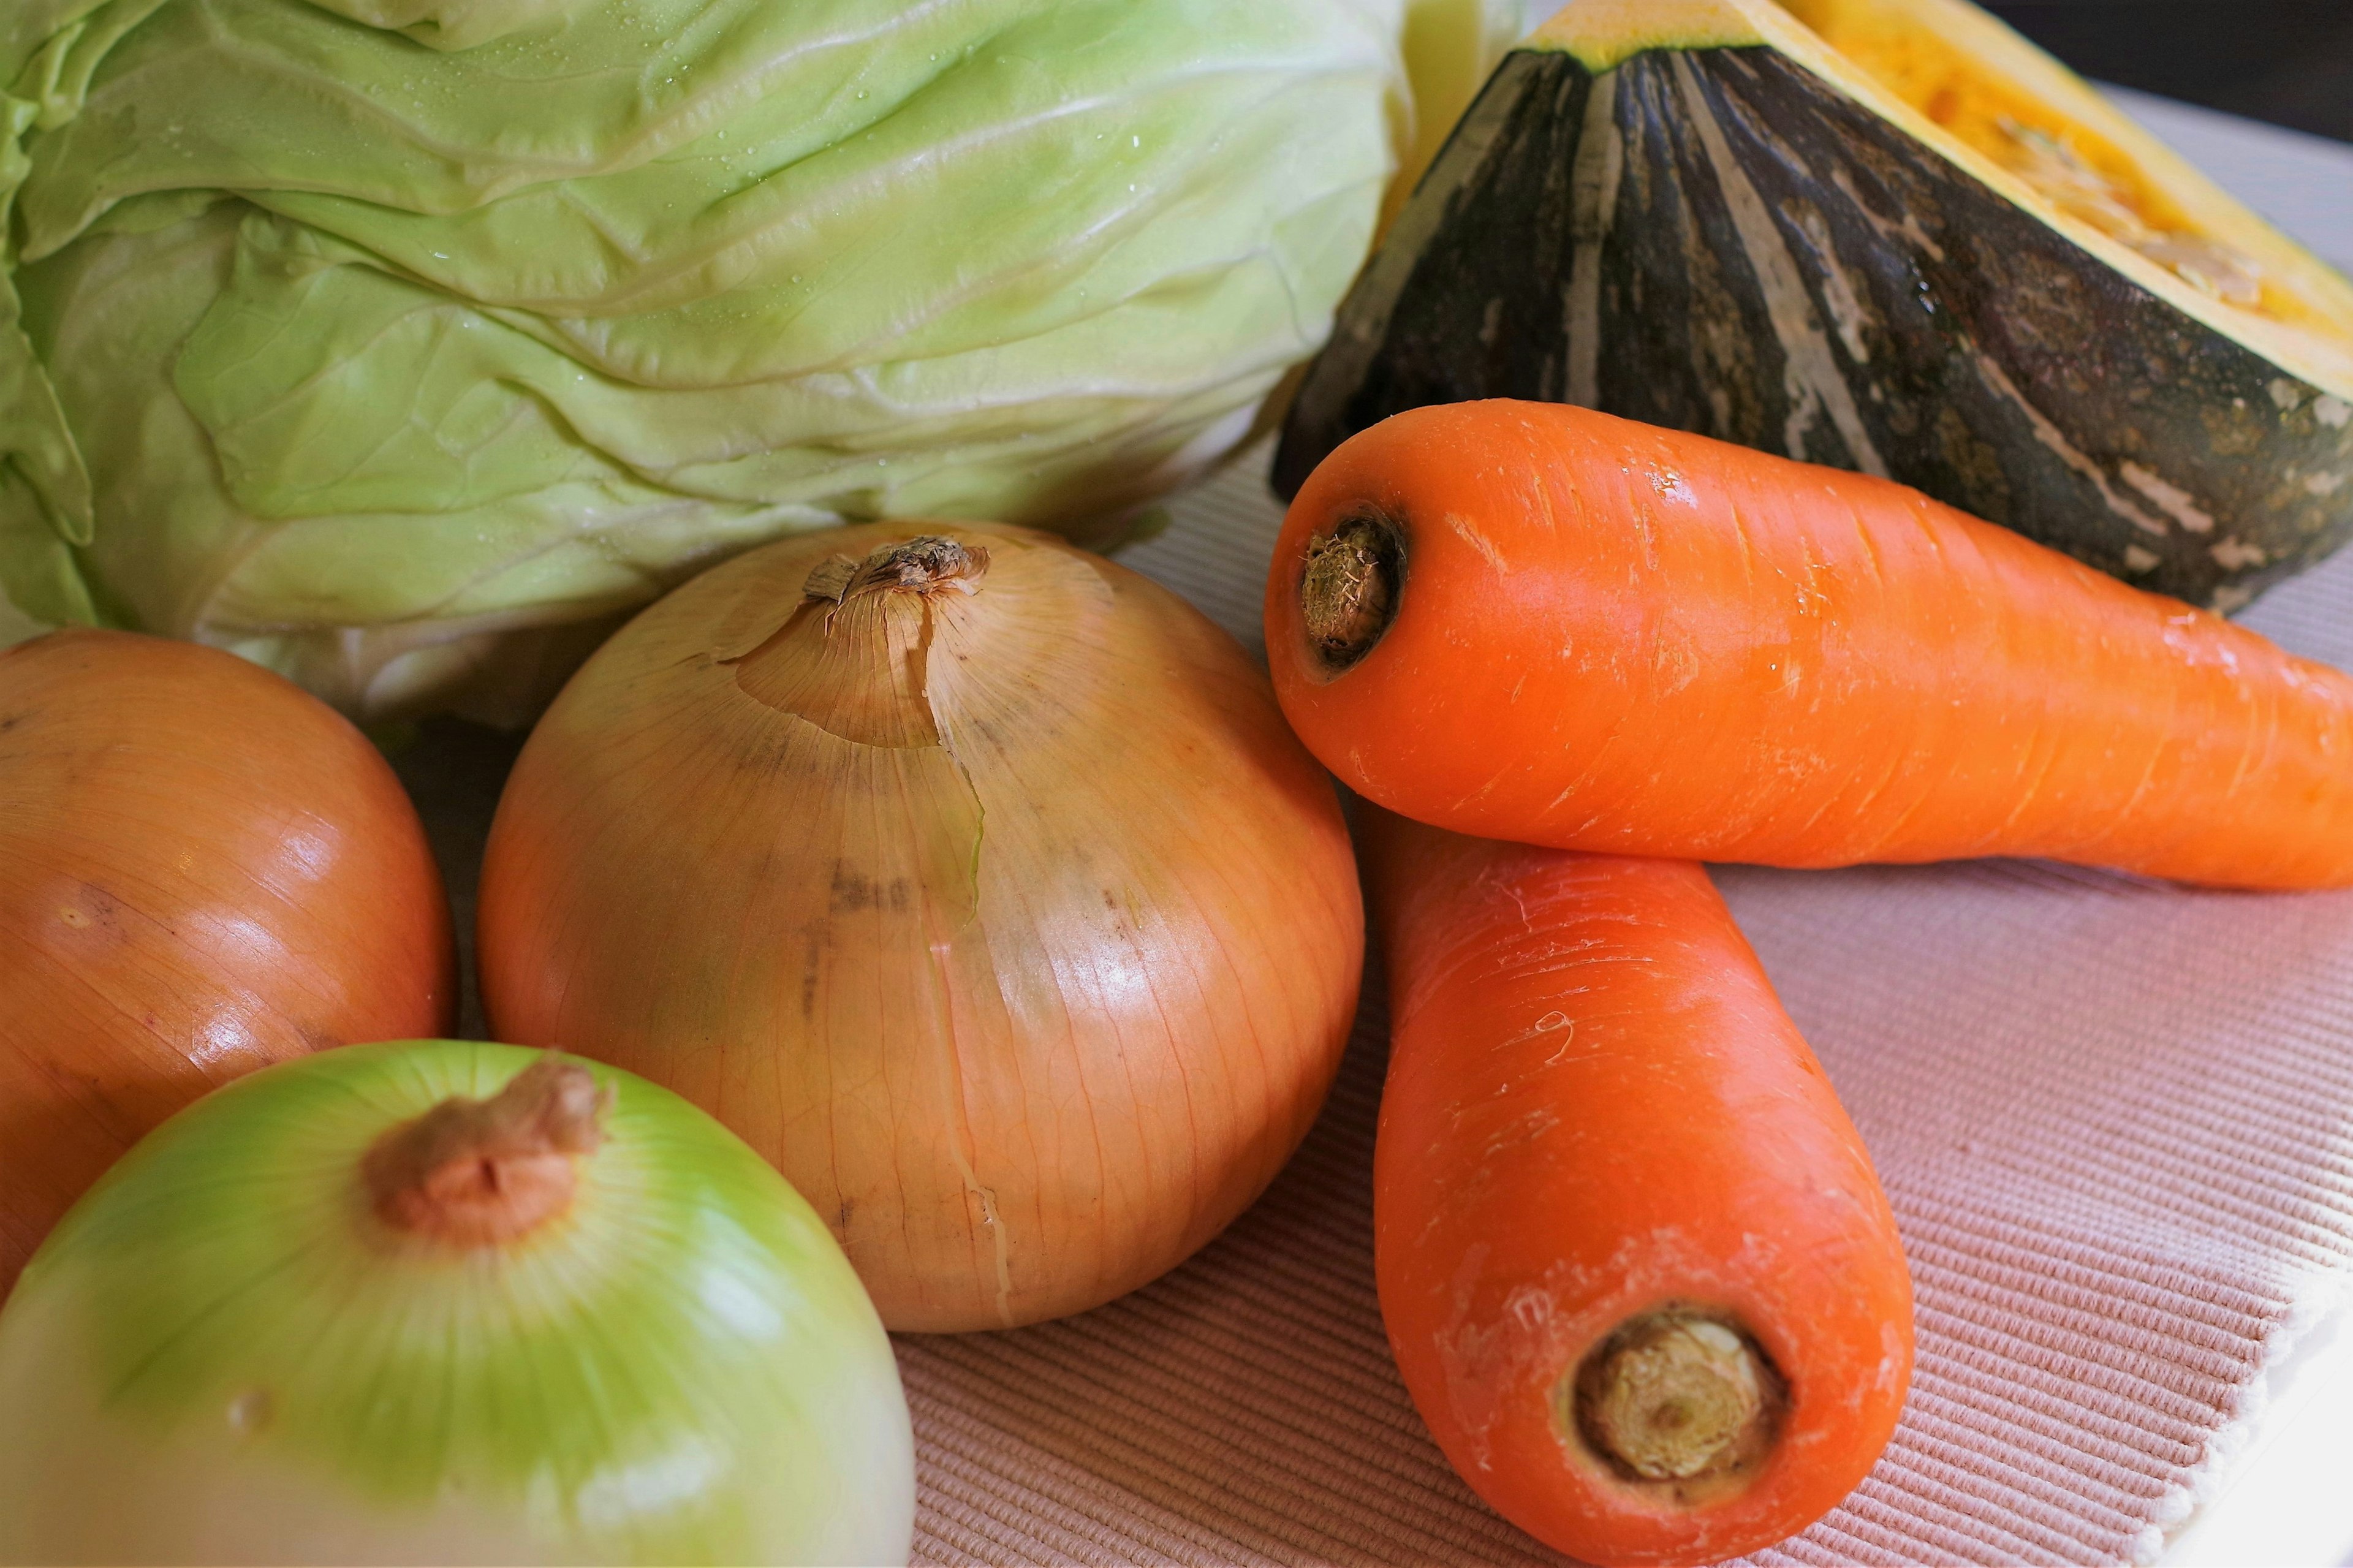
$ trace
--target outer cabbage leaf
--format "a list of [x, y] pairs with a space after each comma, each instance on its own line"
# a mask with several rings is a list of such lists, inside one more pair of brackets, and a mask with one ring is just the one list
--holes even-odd
[[[53, 620], [100, 615], [239, 649], [365, 716], [442, 707], [519, 719], [607, 626], [711, 560], [791, 530], [880, 516], [992, 516], [1107, 541], [1155, 497], [1226, 453], [1284, 371], [1314, 352], [1369, 242], [1385, 184], [1416, 135], [1400, 50], [1407, 0], [34, 0], [0, 37], [16, 88], [0, 188], [16, 195], [14, 289], [0, 303], [0, 581], [24, 609]], [[1427, 34], [1433, 8], [1482, 20], [1493, 0], [1413, 0]], [[1476, 77], [1440, 49], [1440, 90], [1466, 100]]]

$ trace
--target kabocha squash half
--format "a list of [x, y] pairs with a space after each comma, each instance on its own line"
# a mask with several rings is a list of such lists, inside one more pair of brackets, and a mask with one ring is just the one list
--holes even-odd
[[1287, 494], [1346, 436], [1409, 406], [1499, 395], [1576, 403], [1788, 456], [1889, 476], [2149, 588], [2227, 611], [2353, 534], [2353, 285], [2242, 208], [2028, 42], [1957, 0], [1577, 0], [1505, 58], [1356, 286], [1289, 416], [1276, 475]]

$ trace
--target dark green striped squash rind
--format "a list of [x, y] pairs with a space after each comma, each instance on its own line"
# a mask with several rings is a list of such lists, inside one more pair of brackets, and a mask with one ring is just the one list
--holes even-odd
[[1286, 496], [1341, 440], [1393, 413], [1427, 404], [1500, 396], [1569, 402], [1812, 461], [1883, 474], [2143, 586], [2227, 611], [2353, 535], [2353, 405], [2136, 283], [2014, 203], [1768, 47], [1650, 49], [1597, 75], [1568, 52], [1524, 47], [1506, 57], [1344, 305], [1334, 339], [1309, 370], [1288, 416], [1275, 470]]

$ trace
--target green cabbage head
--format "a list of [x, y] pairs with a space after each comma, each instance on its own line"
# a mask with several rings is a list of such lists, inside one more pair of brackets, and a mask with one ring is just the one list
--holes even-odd
[[[365, 717], [442, 709], [519, 719], [617, 617], [724, 554], [794, 530], [884, 516], [984, 517], [1112, 540], [1157, 496], [1232, 449], [1284, 371], [1316, 349], [1370, 239], [1387, 183], [1475, 81], [1462, 39], [1492, 48], [1509, 0], [0, 0], [0, 584], [26, 617], [126, 624], [236, 648]], [[1430, 37], [1453, 102], [1415, 117], [1406, 44]]]

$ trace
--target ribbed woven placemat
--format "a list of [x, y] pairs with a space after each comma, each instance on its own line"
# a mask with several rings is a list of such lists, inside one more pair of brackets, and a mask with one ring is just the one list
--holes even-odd
[[[2353, 1259], [2353, 896], [2214, 895], [2034, 863], [1989, 863], [1809, 875], [1725, 868], [1718, 881], [1868, 1140], [1899, 1217], [1918, 1293], [1919, 1365], [1904, 1424], [1881, 1466], [1843, 1508], [1765, 1562], [2097, 1563], [2153, 1558], [2261, 1387], [2262, 1368], [2341, 1292]], [[1452, 1475], [1421, 1427], [1388, 1358], [1372, 1282], [1368, 1163], [1383, 1062], [1382, 1007], [1373, 994], [1324, 1119], [1265, 1199], [1195, 1260], [1149, 1289], [1078, 1319], [1009, 1333], [900, 1341], [923, 1479], [916, 1555], [926, 1563], [1502, 1563], [1551, 1556], [1483, 1508]], [[1249, 463], [1179, 502], [1170, 532], [1124, 558], [1176, 586], [1241, 636], [1251, 634], [1275, 509]], [[2276, 592], [2245, 618], [2301, 652], [2353, 666], [2353, 554]]]

